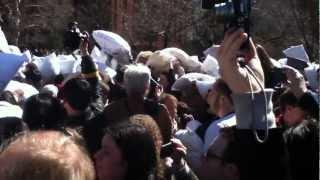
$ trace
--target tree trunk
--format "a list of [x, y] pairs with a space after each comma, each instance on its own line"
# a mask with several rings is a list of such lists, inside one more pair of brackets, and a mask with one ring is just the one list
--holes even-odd
[[9, 0], [3, 0], [2, 2], [1, 0], [1, 5], [5, 7], [1, 7], [6, 11], [2, 14], [4, 20], [3, 25], [4, 25], [3, 28], [5, 32], [9, 44], [18, 45], [18, 43], [20, 32], [20, 16], [21, 16], [19, 7], [20, 1], [21, 0], [13, 0], [15, 1]]

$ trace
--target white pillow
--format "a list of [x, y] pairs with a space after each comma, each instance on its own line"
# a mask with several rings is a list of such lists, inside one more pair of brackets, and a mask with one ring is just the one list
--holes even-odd
[[178, 48], [172, 47], [170, 48], [166, 48], [160, 51], [168, 53], [177, 58], [177, 59], [181, 64], [184, 69], [189, 72], [199, 71], [201, 66], [201, 61], [200, 63], [197, 56], [190, 56], [184, 51]]
[[208, 91], [216, 81], [216, 78], [206, 74], [198, 73], [189, 73], [182, 76], [178, 79], [176, 80], [171, 89], [174, 91], [182, 91], [187, 88], [191, 88], [190, 87], [194, 82], [196, 86], [198, 91], [203, 98], [205, 99], [208, 93]]
[[15, 105], [13, 105], [5, 101], [0, 101], [0, 118], [11, 117], [22, 118], [23, 111], [19, 106]]
[[21, 54], [24, 54], [27, 59], [27, 62], [31, 62], [32, 60], [32, 56], [30, 51], [28, 50], [25, 51]]
[[120, 49], [125, 50], [131, 53], [131, 48], [127, 41], [125, 40], [119, 35], [115, 33], [109, 31], [99, 30], [95, 30], [97, 31], [93, 31], [92, 35], [96, 42], [98, 43], [102, 50], [108, 54], [112, 55], [114, 53], [118, 52]]
[[21, 53], [20, 49], [16, 46], [12, 45], [9, 45], [9, 47], [10, 53], [20, 55]]
[[217, 58], [215, 58], [210, 55], [208, 55], [202, 64], [201, 69], [203, 72], [214, 77], [220, 78], [218, 77], [220, 77], [219, 70], [219, 65], [216, 59]]
[[6, 53], [10, 53], [9, 46], [5, 35], [0, 26], [0, 51]]
[[17, 81], [11, 80], [8, 84], [5, 89], [5, 91], [9, 91], [15, 94], [17, 90], [19, 90], [23, 92], [23, 99], [26, 99], [32, 96], [33, 95], [35, 95], [39, 93], [39, 92], [36, 88], [31, 85], [26, 83], [22, 83]]
[[172, 62], [177, 60], [177, 58], [169, 53], [165, 51], [156, 51], [149, 57], [147, 62], [146, 65], [150, 67], [154, 71], [162, 73], [165, 72], [169, 72], [169, 71], [171, 67]]
[[53, 53], [45, 57], [35, 57], [33, 63], [36, 64], [36, 65], [41, 73], [42, 77], [45, 79], [49, 79], [59, 74], [60, 72], [60, 65], [58, 61], [55, 53]]
[[105, 54], [99, 50], [99, 48], [95, 46], [92, 51], [90, 56], [91, 56], [94, 62], [97, 62], [104, 63], [105, 65], [107, 58], [106, 54]]
[[58, 57], [57, 55], [58, 62], [60, 66], [60, 73], [64, 75], [70, 74], [73, 73], [74, 63], [75, 65], [76, 59], [71, 55], [59, 55]]
[[11, 80], [18, 70], [22, 65], [25, 59], [25, 56], [17, 55], [12, 54], [0, 53], [0, 90], [2, 90], [8, 83]]

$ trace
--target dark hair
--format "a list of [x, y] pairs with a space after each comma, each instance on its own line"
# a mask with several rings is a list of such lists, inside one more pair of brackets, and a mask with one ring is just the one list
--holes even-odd
[[124, 77], [124, 73], [127, 67], [125, 66], [121, 67], [117, 67], [116, 71], [117, 73], [115, 77], [114, 76], [115, 81], [120, 82], [118, 83], [123, 83]]
[[27, 99], [24, 105], [23, 120], [28, 126], [30, 130], [49, 129], [55, 129], [59, 128], [62, 123], [64, 116], [64, 112], [63, 108], [58, 99], [53, 97], [49, 94], [45, 93], [39, 93], [41, 94], [34, 95]]
[[26, 77], [26, 80], [34, 86], [34, 87], [39, 88], [41, 87], [41, 83], [42, 77], [41, 73], [38, 68], [34, 63], [30, 63], [26, 65], [26, 71], [25, 69], [24, 73]]
[[16, 135], [16, 134], [21, 132], [25, 130], [26, 128], [25, 124], [23, 122], [20, 118], [14, 117], [3, 117], [5, 118], [0, 118], [0, 145], [2, 146], [4, 142], [8, 141], [8, 140]]
[[127, 163], [127, 168], [126, 180], [132, 179], [143, 180], [147, 180], [149, 176], [154, 174], [157, 163], [156, 152], [155, 144], [154, 144], [152, 136], [149, 133], [145, 128], [139, 125], [130, 123], [122, 123], [107, 129], [106, 132], [115, 142], [121, 151], [122, 155], [124, 159]]
[[159, 127], [156, 122], [151, 116], [142, 114], [138, 114], [130, 117], [129, 120], [131, 123], [143, 126], [149, 133], [152, 136], [154, 144], [155, 144], [157, 161], [157, 165], [155, 173], [155, 176], [159, 179], [163, 178], [164, 176], [163, 167], [161, 163], [160, 154], [162, 142], [162, 136]]
[[120, 84], [116, 82], [115, 84], [111, 82], [109, 82], [108, 85], [110, 88], [109, 95], [108, 99], [109, 97], [110, 102], [113, 102], [120, 99], [127, 97], [126, 91], [125, 90]]
[[13, 93], [9, 91], [4, 91], [0, 93], [0, 101], [6, 101], [14, 105], [18, 105], [18, 104], [15, 98], [14, 97]]
[[[233, 163], [238, 167], [240, 175], [240, 180], [253, 180], [257, 179], [264, 180], [274, 179], [281, 180], [287, 180], [289, 177], [288, 160], [288, 156], [282, 136], [283, 131], [280, 129], [276, 129], [270, 130], [269, 137], [268, 141], [264, 143], [258, 143], [255, 139], [252, 131], [244, 130], [238, 130], [234, 127], [232, 128], [225, 128], [220, 131], [228, 140], [228, 142], [222, 155], [222, 163]], [[258, 131], [259, 136], [260, 135], [265, 132]]]
[[59, 74], [55, 76], [54, 79], [54, 84], [57, 86], [61, 84], [63, 83], [61, 82], [63, 82], [65, 78], [63, 74]]
[[80, 110], [85, 110], [89, 105], [92, 99], [92, 90], [88, 81], [84, 79], [80, 78], [75, 78], [68, 80], [62, 89], [62, 98], [67, 101], [70, 105], [72, 107], [75, 109]]
[[287, 147], [289, 154], [290, 164], [290, 168], [292, 175], [295, 179], [310, 179], [314, 180], [319, 179], [319, 160], [318, 162], [319, 156], [319, 126], [316, 119], [311, 118], [307, 118], [307, 119], [303, 121], [298, 125], [294, 127], [287, 129], [284, 133], [284, 137]]
[[298, 100], [294, 94], [290, 91], [285, 91], [284, 93], [280, 95], [279, 99], [280, 111], [282, 111], [282, 113], [285, 109], [284, 108], [288, 105], [293, 106], [295, 106], [293, 107], [298, 106]]

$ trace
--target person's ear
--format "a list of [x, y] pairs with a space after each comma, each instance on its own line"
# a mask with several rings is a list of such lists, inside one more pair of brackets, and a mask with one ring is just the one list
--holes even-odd
[[227, 164], [226, 164], [223, 171], [224, 171], [224, 175], [228, 178], [225, 179], [231, 179], [229, 180], [233, 179], [231, 180], [235, 179], [239, 179], [240, 177], [240, 173], [238, 167], [233, 163], [229, 163]]
[[295, 108], [294, 107], [290, 105], [286, 105], [285, 108], [285, 112], [290, 112], [288, 113], [293, 112], [291, 111]]

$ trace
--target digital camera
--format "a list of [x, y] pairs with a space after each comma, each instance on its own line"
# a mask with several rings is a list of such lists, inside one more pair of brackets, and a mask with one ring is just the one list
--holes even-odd
[[81, 40], [82, 39], [86, 38], [86, 35], [80, 31], [79, 27], [77, 22], [73, 22], [68, 25], [68, 29], [65, 34], [64, 37], [64, 45], [65, 49], [72, 52], [73, 51], [79, 48], [79, 47]]
[[236, 29], [241, 28], [250, 36], [250, 22], [251, 4], [252, 6], [251, 0], [202, 0], [202, 8], [205, 9], [209, 9], [214, 11], [218, 21], [223, 22], [225, 26], [225, 31], [230, 30], [228, 29], [232, 28]]

